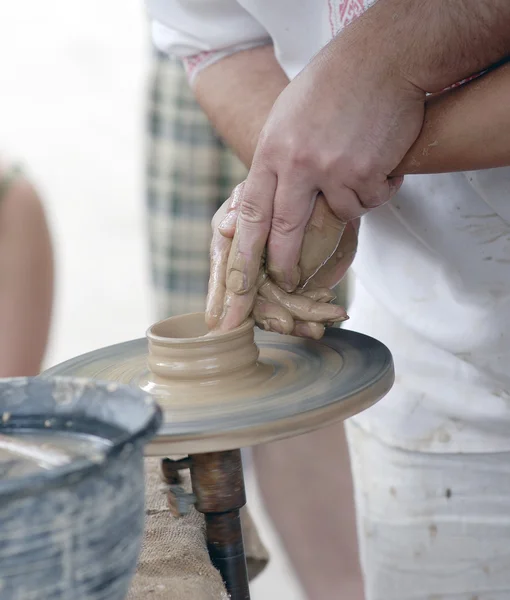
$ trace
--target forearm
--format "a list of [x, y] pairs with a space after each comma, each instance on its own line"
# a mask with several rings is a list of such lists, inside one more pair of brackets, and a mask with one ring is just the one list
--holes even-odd
[[508, 98], [510, 98], [510, 63], [505, 65], [466, 85], [430, 99], [427, 103], [424, 125], [419, 137], [393, 174], [420, 174], [465, 171], [510, 166], [510, 112], [508, 108]]
[[331, 44], [331, 52], [336, 52], [339, 59], [344, 51], [353, 45], [380, 60], [399, 72], [402, 77], [420, 89], [429, 92], [437, 92], [469, 76], [480, 72], [510, 55], [510, 2], [506, 0], [379, 0], [376, 4], [335, 39]]
[[198, 101], [201, 105], [215, 129], [246, 165], [250, 167], [260, 133], [275, 101], [288, 83], [288, 78], [276, 60], [272, 46], [264, 46], [234, 54], [204, 69], [196, 78], [194, 89]]
[[[510, 166], [510, 113], [507, 100], [510, 96], [510, 64], [506, 64], [461, 87], [431, 98], [427, 101], [424, 124], [420, 135], [392, 175], [437, 173], [474, 170]], [[195, 92], [199, 101], [218, 132], [248, 166], [251, 162], [261, 130], [277, 97], [289, 82], [275, 58], [272, 47], [267, 46], [238, 53], [207, 68], [197, 78]]]

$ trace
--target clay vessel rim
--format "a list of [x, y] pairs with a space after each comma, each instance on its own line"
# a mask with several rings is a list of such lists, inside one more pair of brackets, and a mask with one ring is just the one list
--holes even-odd
[[254, 320], [250, 318], [245, 321], [239, 326], [231, 330], [210, 335], [201, 335], [203, 336], [181, 338], [158, 335], [153, 333], [154, 329], [166, 322], [180, 319], [184, 317], [200, 317], [204, 318], [204, 313], [187, 313], [166, 318], [159, 321], [150, 326], [146, 332], [146, 337], [149, 342], [158, 344], [171, 345], [183, 345], [202, 344], [209, 345], [230, 340], [244, 335], [254, 328], [255, 324]]

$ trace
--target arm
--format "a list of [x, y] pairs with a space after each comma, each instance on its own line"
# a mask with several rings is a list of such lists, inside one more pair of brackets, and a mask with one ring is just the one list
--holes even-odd
[[[474, 170], [510, 166], [510, 112], [507, 107], [510, 96], [510, 62], [459, 88], [429, 98], [426, 104], [424, 123], [419, 137], [391, 175], [437, 173]], [[275, 101], [289, 82], [275, 58], [271, 45], [237, 53], [203, 70], [196, 78], [195, 91], [198, 100], [218, 132], [240, 157], [247, 166], [251, 164], [259, 135]]]
[[246, 166], [250, 167], [260, 134], [275, 101], [288, 84], [289, 80], [275, 58], [273, 46], [269, 45], [233, 54], [201, 71], [197, 76], [194, 83], [194, 89], [196, 97], [218, 133], [238, 155]]
[[332, 60], [338, 59], [351, 44], [362, 45], [367, 53], [375, 53], [399, 72], [401, 76], [420, 89], [429, 92], [437, 92], [473, 74], [478, 73], [502, 60], [510, 54], [510, 2], [503, 0], [380, 0], [331, 43], [328, 50]]
[[[464, 86], [427, 99], [425, 122], [419, 137], [393, 174], [434, 173], [482, 169], [510, 165], [510, 152], [508, 144], [510, 137], [510, 114], [506, 109], [506, 99], [510, 94], [510, 64], [502, 66]], [[197, 79], [196, 88], [201, 102], [220, 133], [242, 157], [246, 164], [250, 165], [256, 145], [256, 140], [274, 98], [284, 83], [284, 77], [274, 58], [270, 47], [238, 54], [207, 68]], [[232, 322], [242, 321], [250, 310], [255, 289], [241, 296], [234, 309], [228, 310], [228, 318], [221, 317], [225, 304], [231, 305], [231, 294], [226, 289], [227, 262], [231, 254], [230, 239], [234, 234], [242, 194], [237, 189], [232, 198], [237, 200], [219, 227], [220, 219], [216, 219], [211, 255], [211, 277], [209, 287], [207, 311], [210, 326], [214, 328], [221, 319], [223, 328], [228, 328]], [[327, 256], [324, 245], [328, 239], [322, 226], [321, 211], [326, 215], [330, 213], [323, 196], [319, 196], [303, 240], [299, 264], [303, 278], [306, 271], [306, 260], [310, 259], [316, 267], [316, 256]], [[340, 241], [346, 264], [330, 262], [331, 274], [322, 269], [319, 279], [314, 278], [314, 284], [320, 287], [329, 286], [328, 281], [338, 281], [351, 262], [356, 244], [356, 229], [348, 226]], [[259, 72], [266, 81], [275, 73], [274, 80], [268, 86], [259, 86]], [[315, 251], [314, 256], [303, 256], [303, 250], [311, 243]], [[224, 88], [230, 90], [226, 97], [233, 102], [225, 102], [221, 92]], [[318, 220], [317, 227], [318, 238], [314, 237], [312, 221]], [[337, 222], [331, 214], [327, 222]], [[218, 81], [224, 82], [224, 86], [218, 86]]]
[[474, 170], [510, 166], [510, 112], [507, 107], [510, 96], [510, 64], [506, 64], [461, 87], [429, 99], [426, 105], [425, 120], [420, 136], [392, 175], [436, 173]]
[[[510, 3], [506, 0], [380, 0], [375, 5], [325, 47], [279, 96], [264, 127], [245, 186], [238, 224], [238, 250], [227, 275], [227, 289], [238, 298], [254, 285], [261, 255], [265, 250], [267, 269], [276, 283], [288, 292], [294, 290], [300, 278], [298, 266], [302, 242], [317, 192], [322, 191], [331, 210], [339, 220], [351, 220], [386, 202], [399, 187], [400, 181], [390, 176], [419, 136], [423, 123], [426, 91], [437, 91], [506, 57], [509, 51]], [[236, 299], [229, 309], [235, 311]]]
[[148, 10], [152, 25], [153, 42], [161, 50], [182, 58], [191, 84], [202, 107], [217, 130], [247, 166], [251, 163], [260, 132], [277, 97], [288, 84], [288, 79], [276, 60], [270, 36], [258, 22], [234, 0], [146, 0]]

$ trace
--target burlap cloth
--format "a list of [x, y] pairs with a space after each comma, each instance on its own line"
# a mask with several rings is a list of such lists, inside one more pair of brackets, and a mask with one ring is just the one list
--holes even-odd
[[[145, 533], [142, 550], [136, 574], [133, 580], [127, 600], [228, 600], [228, 596], [220, 576], [211, 563], [206, 548], [204, 517], [194, 509], [186, 516], [175, 518], [169, 512], [166, 490], [168, 489], [160, 477], [160, 459], [146, 459], [146, 514]], [[248, 512], [244, 508], [242, 514], [243, 530], [250, 580], [262, 571], [268, 562], [268, 554], [258, 535], [257, 530]], [[183, 475], [183, 488], [191, 489], [189, 474], [185, 471]]]

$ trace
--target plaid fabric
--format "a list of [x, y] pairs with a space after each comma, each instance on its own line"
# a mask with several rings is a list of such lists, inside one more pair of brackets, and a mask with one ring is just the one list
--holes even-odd
[[177, 60], [158, 53], [155, 57], [151, 83], [151, 94], [149, 108], [149, 135], [147, 153], [147, 200], [150, 252], [155, 301], [158, 318], [164, 318], [172, 315], [204, 310], [209, 272], [209, 249], [211, 238], [211, 219], [217, 209], [229, 196], [233, 188], [245, 178], [247, 170], [217, 136], [192, 95], [183, 67]]
[[[155, 56], [150, 91], [147, 166], [147, 201], [152, 279], [157, 318], [204, 310], [209, 273], [209, 249], [211, 237], [211, 219], [217, 209], [229, 196], [233, 188], [245, 178], [247, 170], [217, 136], [193, 96], [181, 63], [158, 52]], [[347, 277], [335, 291], [340, 304], [345, 305], [347, 301]]]

